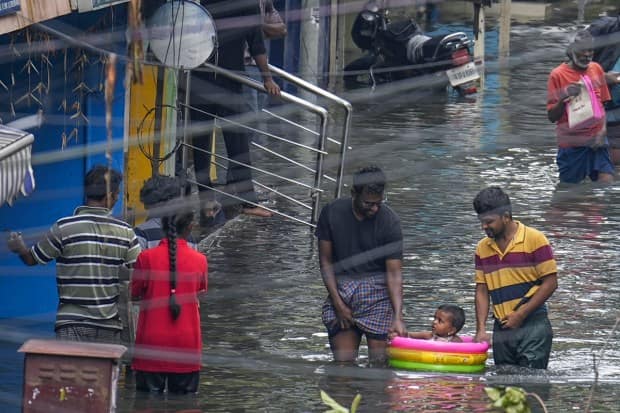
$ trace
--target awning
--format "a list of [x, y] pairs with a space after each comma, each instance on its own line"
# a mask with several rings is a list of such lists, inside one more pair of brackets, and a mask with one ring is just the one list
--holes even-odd
[[0, 208], [5, 202], [11, 205], [20, 192], [24, 196], [31, 194], [35, 186], [35, 182], [31, 164], [31, 147], [34, 140], [34, 136], [27, 132], [0, 125]]

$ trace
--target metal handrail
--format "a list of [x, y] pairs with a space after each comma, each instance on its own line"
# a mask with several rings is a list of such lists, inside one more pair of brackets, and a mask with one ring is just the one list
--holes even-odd
[[353, 109], [352, 104], [336, 95], [317, 86], [305, 80], [291, 74], [276, 66], [270, 64], [269, 68], [272, 73], [291, 83], [319, 96], [320, 96], [340, 105], [344, 108], [346, 113], [345, 120], [340, 147], [340, 158], [336, 181], [336, 187], [335, 198], [340, 197], [341, 193], [344, 170], [345, 155], [348, 144], [348, 139]]
[[[314, 181], [314, 186], [304, 185], [311, 188], [311, 198], [313, 199], [312, 214], [310, 223], [298, 219], [272, 209], [260, 206], [274, 213], [314, 227], [318, 217], [318, 209], [320, 205], [321, 183], [324, 156], [327, 137], [328, 111], [325, 108], [307, 101], [296, 96], [285, 92], [281, 92], [280, 97], [283, 101], [297, 105], [319, 116], [320, 120], [319, 145], [316, 151], [316, 165]], [[262, 84], [251, 79], [220, 67], [206, 62], [203, 67], [219, 76], [223, 76], [241, 84], [257, 90], [263, 93], [268, 93]], [[186, 100], [185, 109], [185, 131], [187, 131], [189, 118], [188, 114], [189, 106], [189, 100]], [[186, 132], [184, 135], [184, 147], [188, 148], [188, 136]], [[250, 165], [245, 165], [253, 169], [272, 175], [274, 174], [254, 167]], [[230, 162], [235, 160], [215, 154], [216, 157], [226, 159]], [[241, 201], [241, 199], [231, 194], [224, 194]], [[190, 80], [188, 79], [188, 87], [187, 98], [189, 95]], [[214, 188], [210, 188], [218, 192], [222, 192]]]

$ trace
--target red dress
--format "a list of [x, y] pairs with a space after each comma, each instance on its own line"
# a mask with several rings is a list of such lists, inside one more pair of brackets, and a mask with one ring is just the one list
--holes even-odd
[[179, 317], [174, 321], [169, 308], [170, 286], [168, 240], [164, 238], [158, 246], [141, 252], [136, 262], [131, 283], [131, 295], [133, 299], [141, 299], [139, 317], [136, 335], [136, 342], [132, 368], [138, 371], [168, 373], [188, 373], [200, 370], [202, 346], [198, 294], [207, 290], [207, 278], [208, 266], [206, 256], [190, 248], [184, 239], [177, 239], [177, 270], [176, 299], [181, 308]]

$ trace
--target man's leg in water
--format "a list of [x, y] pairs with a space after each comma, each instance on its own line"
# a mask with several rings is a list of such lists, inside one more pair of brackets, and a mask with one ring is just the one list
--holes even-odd
[[329, 339], [331, 349], [336, 362], [353, 362], [357, 359], [362, 335], [356, 328], [350, 328], [348, 329], [339, 331]]

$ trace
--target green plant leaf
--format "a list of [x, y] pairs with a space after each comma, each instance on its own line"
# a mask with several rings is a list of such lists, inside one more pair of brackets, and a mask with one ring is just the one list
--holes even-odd
[[342, 406], [332, 398], [325, 392], [321, 389], [321, 398], [324, 403], [334, 409], [329, 412], [331, 413], [349, 413], [349, 410]]
[[524, 390], [520, 388], [514, 387], [507, 387], [506, 390], [506, 396], [510, 403], [515, 405], [526, 402], [526, 395]]
[[350, 412], [351, 413], [356, 413], [357, 409], [359, 406], [361, 402], [362, 397], [360, 393], [358, 393], [355, 397], [351, 405]]
[[493, 401], [494, 401], [498, 400], [501, 396], [501, 392], [498, 388], [490, 387], [485, 387], [484, 389], [488, 397]]

